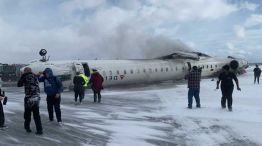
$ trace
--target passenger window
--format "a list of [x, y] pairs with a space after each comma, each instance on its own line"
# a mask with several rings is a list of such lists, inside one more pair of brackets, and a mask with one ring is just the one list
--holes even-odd
[[168, 68], [166, 68], [166, 72], [168, 72]]
[[211, 67], [212, 69], [212, 64]]
[[163, 72], [163, 68], [161, 68], [161, 72]]
[[110, 69], [109, 74], [111, 77], [112, 75], [112, 71]]
[[207, 68], [208, 70], [208, 66], [207, 64]]
[[143, 72], [146, 73], [146, 69], [143, 69]]
[[176, 68], [176, 72], [178, 70], [177, 66]]
[[133, 70], [130, 70], [130, 73], [133, 74]]
[[155, 70], [156, 73], [158, 71], [156, 67]]
[[117, 75], [119, 75], [120, 74], [119, 70], [116, 71]]
[[125, 75], [127, 73], [125, 69], [124, 72]]

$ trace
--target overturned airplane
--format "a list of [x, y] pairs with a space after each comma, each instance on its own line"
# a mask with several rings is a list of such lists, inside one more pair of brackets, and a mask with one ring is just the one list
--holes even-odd
[[73, 78], [77, 72], [83, 72], [86, 76], [90, 76], [93, 68], [97, 69], [105, 79], [104, 86], [121, 85], [130, 84], [149, 83], [183, 79], [185, 75], [193, 66], [198, 66], [202, 71], [202, 77], [208, 77], [217, 75], [217, 74], [225, 64], [229, 64], [232, 70], [238, 73], [243, 73], [248, 66], [248, 62], [244, 59], [231, 57], [225, 58], [220, 58], [212, 57], [202, 53], [198, 52], [189, 52], [177, 51], [172, 54], [153, 59], [125, 60], [81, 60], [59, 61], [50, 61], [45, 56], [47, 51], [43, 49], [40, 51], [40, 55], [44, 57], [41, 60], [32, 62], [26, 67], [31, 67], [33, 72], [36, 73], [42, 72], [46, 68], [51, 68], [56, 76], [57, 75], [62, 80], [64, 86], [69, 88], [73, 86]]

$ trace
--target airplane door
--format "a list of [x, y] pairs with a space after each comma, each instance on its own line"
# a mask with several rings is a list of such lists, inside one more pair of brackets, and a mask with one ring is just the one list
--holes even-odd
[[189, 62], [187, 62], [187, 68], [189, 72], [191, 69], [191, 63]]
[[187, 63], [184, 63], [183, 69], [183, 73], [184, 75], [188, 74], [191, 70], [191, 63], [189, 62], [185, 62]]
[[83, 71], [83, 67], [82, 64], [78, 63], [73, 63], [73, 68], [72, 69], [74, 73], [78, 72], [82, 72]]
[[83, 68], [82, 64], [74, 62], [72, 66], [71, 80], [73, 81], [73, 79], [76, 74], [76, 72], [83, 72]]
[[88, 77], [90, 77], [90, 71], [89, 67], [87, 63], [82, 63], [83, 68], [84, 70], [84, 74]]

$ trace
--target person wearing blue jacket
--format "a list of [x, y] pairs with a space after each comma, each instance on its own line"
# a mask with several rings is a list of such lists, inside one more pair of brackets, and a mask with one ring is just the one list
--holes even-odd
[[62, 122], [61, 115], [60, 103], [61, 101], [61, 94], [63, 91], [63, 87], [62, 83], [59, 79], [59, 78], [53, 75], [53, 72], [51, 68], [46, 68], [41, 76], [38, 77], [39, 82], [44, 82], [44, 90], [47, 95], [47, 107], [49, 116], [49, 120], [52, 121], [54, 120], [53, 115], [53, 109], [55, 109], [56, 117], [57, 118], [57, 122], [61, 123]]

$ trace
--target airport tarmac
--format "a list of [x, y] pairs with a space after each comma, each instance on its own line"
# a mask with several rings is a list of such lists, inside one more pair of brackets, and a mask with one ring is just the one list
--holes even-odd
[[107, 89], [102, 92], [102, 103], [93, 103], [92, 93], [88, 90], [82, 105], [75, 105], [74, 102], [73, 92], [64, 92], [62, 96], [62, 101], [61, 105], [63, 125], [61, 126], [55, 122], [49, 122], [47, 113], [45, 97], [43, 92], [40, 108], [41, 118], [44, 130], [44, 134], [40, 136], [34, 135], [35, 127], [33, 117], [31, 124], [32, 133], [28, 134], [23, 128], [23, 96], [24, 98], [23, 88], [9, 87], [5, 89], [9, 100], [7, 104], [4, 108], [5, 112], [7, 129], [0, 131], [0, 146], [11, 146], [15, 145], [28, 146], [40, 146], [44, 145], [55, 146], [131, 146], [193, 146], [257, 146], [262, 145], [262, 141], [260, 137], [262, 124], [262, 110], [261, 105], [262, 85], [253, 85], [252, 67], [247, 73], [239, 77], [241, 92], [234, 90], [234, 94], [233, 113], [220, 108], [220, 100], [221, 94], [220, 90], [215, 90], [216, 83], [210, 79], [203, 79], [201, 83], [201, 90], [200, 95], [202, 108], [187, 109], [187, 88], [185, 82], [177, 84], [171, 83], [165, 83], [129, 88], [120, 89], [114, 88]]

